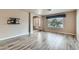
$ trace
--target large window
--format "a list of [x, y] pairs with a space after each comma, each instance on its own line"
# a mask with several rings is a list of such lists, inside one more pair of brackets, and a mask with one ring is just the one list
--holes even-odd
[[54, 28], [59, 29], [64, 28], [64, 17], [62, 16], [63, 17], [59, 16], [53, 16], [55, 17], [50, 17], [46, 18], [48, 19], [48, 26], [49, 28], [53, 28], [56, 29]]

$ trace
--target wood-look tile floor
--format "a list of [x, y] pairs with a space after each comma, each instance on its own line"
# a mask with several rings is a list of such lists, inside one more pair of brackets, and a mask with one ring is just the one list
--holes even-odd
[[75, 50], [79, 49], [79, 42], [76, 40], [75, 39], [73, 36], [59, 34], [46, 32], [33, 32], [35, 33], [29, 36], [26, 35], [14, 38], [5, 40], [4, 41], [0, 41], [0, 50]]

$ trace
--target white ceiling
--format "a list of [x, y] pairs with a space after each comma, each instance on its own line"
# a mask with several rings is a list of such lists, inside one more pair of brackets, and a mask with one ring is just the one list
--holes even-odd
[[59, 13], [72, 11], [76, 9], [50, 9], [52, 10], [46, 9], [23, 9], [23, 11], [28, 11], [33, 13], [37, 15], [46, 15]]
[[76, 9], [0, 9], [0, 11], [14, 11], [12, 10], [17, 11], [22, 11], [27, 12], [31, 12], [35, 15], [46, 15], [59, 13], [72, 11]]

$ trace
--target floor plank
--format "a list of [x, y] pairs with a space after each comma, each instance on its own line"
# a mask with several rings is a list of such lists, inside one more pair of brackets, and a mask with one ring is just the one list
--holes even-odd
[[26, 36], [26, 35], [14, 38], [10, 39], [8, 39], [8, 41], [5, 40], [1, 42], [7, 42], [4, 44], [0, 45], [0, 50], [78, 50], [79, 48], [79, 43], [75, 38], [75, 37], [69, 35], [65, 35], [53, 33], [45, 32], [33, 32], [35, 33], [29, 36]]

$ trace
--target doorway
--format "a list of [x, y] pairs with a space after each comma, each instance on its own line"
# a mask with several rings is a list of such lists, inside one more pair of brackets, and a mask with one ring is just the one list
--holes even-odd
[[34, 16], [33, 19], [33, 30], [43, 31], [41, 30], [43, 30], [43, 26], [42, 17], [40, 16]]

